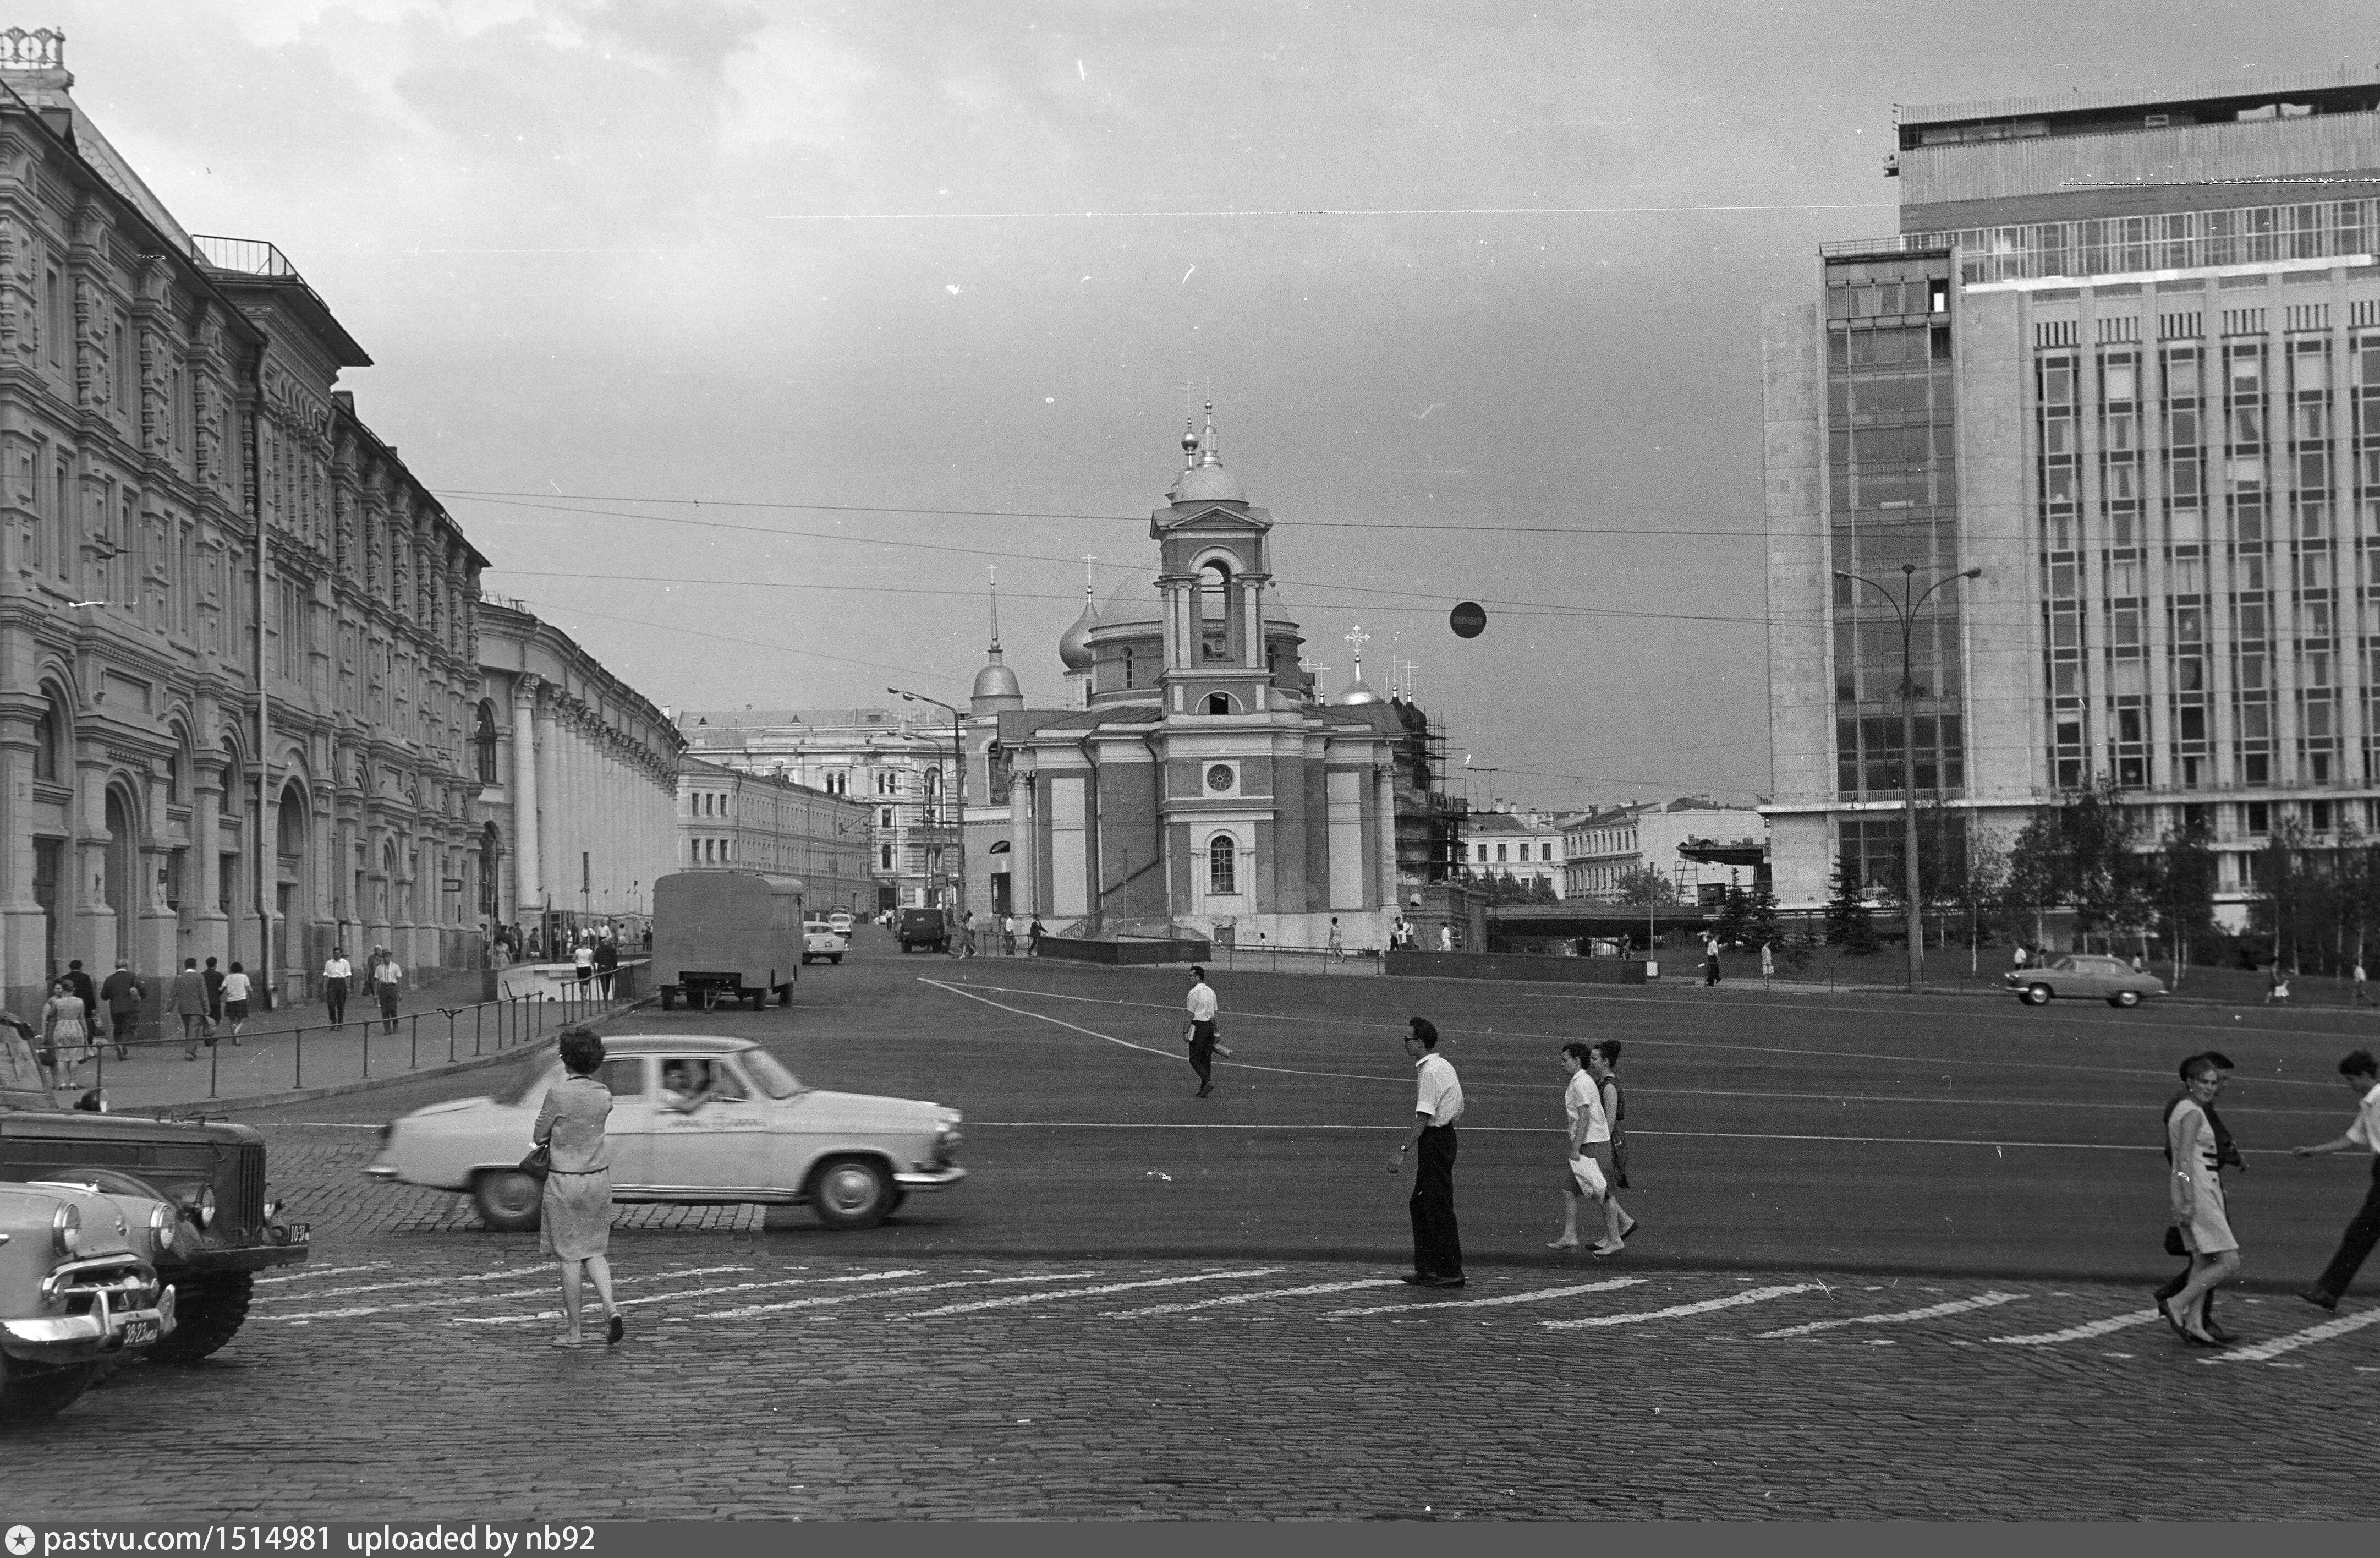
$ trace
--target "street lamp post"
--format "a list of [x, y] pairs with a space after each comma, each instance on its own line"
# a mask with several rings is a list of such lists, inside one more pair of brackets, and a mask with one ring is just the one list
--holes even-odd
[[955, 707], [941, 700], [907, 690], [888, 687], [887, 691], [906, 700], [932, 704], [951, 714], [953, 728], [953, 765], [955, 776], [956, 838], [958, 861], [957, 882], [957, 919], [963, 928], [966, 912], [966, 864], [965, 829], [965, 782], [961, 713]]
[[1837, 569], [1834, 578], [1868, 586], [1890, 606], [1899, 620], [1902, 649], [1901, 706], [1902, 710], [1905, 929], [1907, 940], [1907, 986], [1912, 993], [1922, 987], [1923, 939], [1916, 809], [1912, 642], [1915, 615], [1935, 592], [1958, 578], [1982, 578], [1981, 567], [1946, 574], [1936, 579], [1922, 592], [1915, 592], [1915, 564], [1903, 563], [1904, 590], [1897, 600], [1889, 590], [1866, 577]]

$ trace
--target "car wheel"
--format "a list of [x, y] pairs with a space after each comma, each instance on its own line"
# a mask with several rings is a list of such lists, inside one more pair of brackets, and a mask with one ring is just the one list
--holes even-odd
[[832, 965], [839, 966], [843, 959], [843, 954], [830, 955], [829, 960]]
[[811, 1192], [813, 1207], [820, 1223], [832, 1230], [856, 1230], [877, 1226], [892, 1210], [894, 1189], [889, 1175], [880, 1162], [868, 1159], [844, 1158], [831, 1161], [820, 1168], [814, 1179]]
[[536, 1177], [515, 1169], [488, 1169], [475, 1174], [470, 1186], [475, 1207], [483, 1224], [492, 1231], [511, 1233], [535, 1231], [540, 1225], [542, 1187]]
[[2026, 988], [2023, 998], [2029, 1004], [2034, 1005], [2046, 1005], [2053, 997], [2053, 992], [2049, 986], [2045, 983], [2034, 983]]
[[45, 1369], [0, 1354], [0, 1420], [30, 1420], [53, 1417], [81, 1396], [98, 1379], [102, 1367], [96, 1363], [80, 1363]]
[[2141, 998], [2138, 992], [2131, 991], [2123, 991], [2109, 997], [2109, 1004], [2120, 1009], [2137, 1006]]
[[253, 1273], [241, 1272], [182, 1277], [176, 1282], [176, 1329], [150, 1347], [148, 1357], [164, 1363], [194, 1363], [212, 1355], [228, 1343], [243, 1325], [253, 1294]]

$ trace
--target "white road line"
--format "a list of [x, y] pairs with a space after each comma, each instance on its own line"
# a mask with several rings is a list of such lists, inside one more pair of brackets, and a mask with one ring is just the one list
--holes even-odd
[[1134, 1319], [1249, 1303], [1266, 1299], [1315, 1295], [1399, 1284], [1400, 1278], [1376, 1278], [1233, 1295], [1199, 1301], [1167, 1304], [1129, 1310], [1105, 1312], [1099, 1319]]
[[[358, 1318], [376, 1314], [404, 1312], [469, 1303], [493, 1303], [526, 1297], [543, 1297], [552, 1290], [542, 1287], [537, 1289], [499, 1293], [478, 1293], [409, 1301], [290, 1313], [250, 1313], [249, 1321], [305, 1325], [318, 1320]], [[647, 1276], [622, 1277], [615, 1280], [622, 1285], [751, 1270], [745, 1266], [724, 1266], [664, 1272]], [[552, 1267], [539, 1267], [508, 1275], [541, 1274], [551, 1277]]]
[[[954, 984], [920, 977], [918, 981], [1014, 1015], [1038, 1020], [1122, 1047], [1172, 1061], [1180, 1062], [1187, 1052], [1169, 1051], [1127, 1041], [1051, 1016], [997, 1002]], [[1410, 1085], [1410, 1077], [1386, 1074], [1337, 1072], [1257, 1065], [1246, 1062], [1230, 1061], [1217, 1063], [1230, 1069], [1332, 1079], [1346, 1079]]]
[[2330, 1321], [2279, 1338], [2201, 1359], [2204, 1363], [2265, 1361], [2289, 1352], [2351, 1332], [2380, 1321], [2380, 1308], [2374, 1308]]
[[256, 1285], [281, 1284], [387, 1268], [392, 1262], [381, 1261], [353, 1266], [322, 1268], [300, 1271], [279, 1276], [256, 1278]]
[[1610, 1326], [1677, 1318], [1761, 1302], [1817, 1289], [1821, 1284], [1798, 1284], [1758, 1287], [1724, 1297], [1653, 1310], [1539, 1322], [1548, 1329], [1573, 1329]]
[[[1631, 1135], [1680, 1139], [1813, 1142], [1871, 1145], [1916, 1145], [2142, 1152], [2162, 1150], [2152, 1144], [2033, 1141], [2003, 1138], [1936, 1138], [1816, 1134], [1753, 1133], [1638, 1129]], [[1326, 1132], [1387, 1132], [1410, 1128], [1397, 1126], [1274, 1123], [1184, 1123], [1151, 1121], [972, 1121], [966, 1122], [971, 1128], [1031, 1128], [1232, 1132], [1243, 1134], [1266, 1131]], [[1553, 1137], [1562, 1134], [1557, 1127], [1464, 1126], [1465, 1134], [1525, 1134]], [[1241, 1065], [1240, 1069], [1281, 1071], [1284, 1068]], [[1295, 1073], [1320, 1076], [1340, 1074]]]
[[390, 1282], [336, 1287], [285, 1296], [269, 1296], [280, 1301], [292, 1302], [311, 1302], [330, 1297], [423, 1287], [505, 1280], [552, 1270], [552, 1262], [543, 1264], [461, 1275], [430, 1276]]
[[2002, 1305], [2021, 1299], [2024, 1295], [1992, 1291], [1973, 1298], [1950, 1301], [1917, 1309], [1821, 1321], [1759, 1333], [1759, 1339], [1793, 1337], [1845, 1326], [1901, 1323], [1926, 1320]]
[[[1624, 1277], [1590, 1284], [1536, 1290], [1524, 1293], [1474, 1299], [1422, 1301], [1385, 1306], [1354, 1308], [1327, 1311], [1316, 1318], [1337, 1319], [1392, 1312], [1506, 1306], [1550, 1300], [1584, 1293], [1609, 1291], [1639, 1284], [1649, 1279], [1638, 1277]], [[1388, 1279], [1400, 1284], [1402, 1279]]]
[[736, 1319], [791, 1310], [837, 1306], [864, 1300], [945, 1290], [950, 1288], [1082, 1279], [1099, 1274], [1093, 1272], [1075, 1272], [1033, 1275], [952, 1281], [740, 1307], [722, 1310], [705, 1311], [688, 1316], [670, 1316], [672, 1324], [704, 1320]]
[[[876, 1282], [924, 1274], [922, 1268], [840, 1277], [787, 1279], [692, 1289], [618, 1301], [615, 1307], [621, 1308], [700, 1297], [714, 1294], [775, 1288], [808, 1283], [831, 1284]], [[479, 1317], [455, 1317], [447, 1321], [450, 1325], [502, 1325], [528, 1323], [562, 1317], [564, 1311], [558, 1308], [522, 1315]]]
[[2139, 1325], [2155, 1322], [2161, 1318], [2155, 1309], [2130, 1311], [2105, 1319], [2046, 1333], [1992, 1337], [1987, 1340], [1999, 1344], [2024, 1345], [2043, 1345], [2072, 1341], [2086, 1340]]
[[1262, 1268], [1219, 1272], [1024, 1295], [943, 1307], [891, 1317], [904, 1321], [1000, 1308], [1081, 1296], [1101, 1296], [1111, 1292], [1181, 1285], [1193, 1283], [1270, 1275], [1282, 1268]]

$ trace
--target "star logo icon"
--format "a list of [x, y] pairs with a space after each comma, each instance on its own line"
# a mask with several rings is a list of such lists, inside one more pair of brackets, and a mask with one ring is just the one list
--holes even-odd
[[10, 1526], [6, 1534], [6, 1545], [7, 1552], [14, 1558], [23, 1558], [32, 1551], [35, 1544], [35, 1535], [29, 1526], [21, 1524]]

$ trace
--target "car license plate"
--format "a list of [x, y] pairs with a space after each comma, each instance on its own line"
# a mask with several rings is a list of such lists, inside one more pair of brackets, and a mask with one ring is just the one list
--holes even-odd
[[123, 1334], [124, 1345], [128, 1347], [144, 1346], [158, 1341], [162, 1334], [162, 1328], [157, 1319], [144, 1317], [128, 1320], [125, 1325]]

